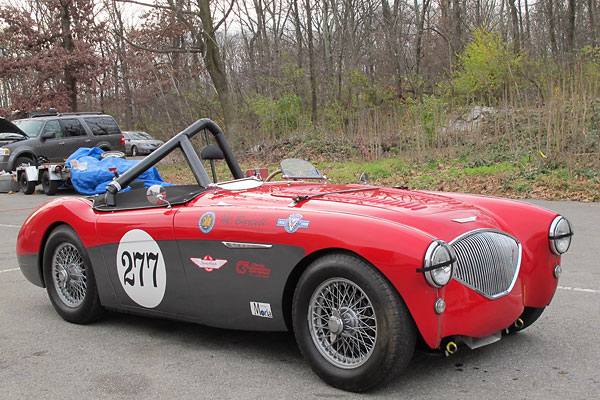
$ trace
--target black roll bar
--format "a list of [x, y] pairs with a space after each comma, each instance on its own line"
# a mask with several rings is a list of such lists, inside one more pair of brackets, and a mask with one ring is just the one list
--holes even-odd
[[225, 156], [225, 160], [234, 178], [237, 179], [245, 178], [243, 174], [221, 128], [212, 120], [205, 118], [197, 121], [176, 135], [141, 161], [109, 184], [106, 189], [105, 197], [107, 206], [116, 206], [116, 193], [128, 185], [140, 175], [153, 166], [178, 147], [182, 150], [187, 161], [199, 185], [205, 187], [209, 185], [211, 181], [198, 156], [191, 143], [190, 139], [205, 129], [211, 133]]

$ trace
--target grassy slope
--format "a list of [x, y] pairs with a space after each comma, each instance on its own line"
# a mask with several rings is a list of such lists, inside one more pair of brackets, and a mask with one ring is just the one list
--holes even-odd
[[[432, 161], [420, 164], [409, 163], [396, 158], [385, 158], [374, 161], [351, 160], [345, 161], [322, 161], [314, 163], [328, 178], [330, 182], [335, 184], [358, 183], [360, 174], [366, 171], [369, 175], [371, 184], [391, 186], [404, 185], [412, 189], [435, 190], [454, 192], [474, 193], [514, 198], [529, 198], [555, 200], [600, 201], [600, 173], [596, 171], [568, 171], [562, 168], [547, 168], [537, 160], [530, 162], [525, 159], [513, 162], [506, 161], [490, 165], [471, 166], [469, 161], [437, 162]], [[193, 182], [193, 177], [186, 173], [182, 163], [160, 166], [159, 170], [166, 181], [174, 183]], [[279, 165], [256, 159], [244, 159], [239, 161], [243, 170], [249, 168], [268, 167], [270, 172], [277, 170]], [[225, 166], [221, 164], [217, 169], [220, 181], [229, 179]]]

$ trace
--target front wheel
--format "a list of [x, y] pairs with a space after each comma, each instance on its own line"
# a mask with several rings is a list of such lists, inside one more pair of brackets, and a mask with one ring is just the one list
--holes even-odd
[[78, 324], [84, 324], [94, 321], [102, 315], [103, 309], [100, 303], [94, 275], [91, 267], [91, 263], [86, 250], [78, 235], [71, 227], [64, 225], [55, 229], [50, 235], [44, 250], [43, 269], [46, 288], [51, 302], [58, 314], [67, 321]]
[[294, 331], [299, 348], [315, 373], [330, 385], [345, 390], [358, 392], [367, 390], [406, 368], [413, 354], [416, 340], [416, 328], [407, 308], [394, 287], [373, 267], [359, 258], [344, 254], [333, 254], [321, 258], [312, 263], [302, 275], [295, 291], [293, 310]]
[[132, 155], [133, 157], [137, 157], [139, 154], [138, 150], [136, 146], [133, 146], [131, 150]]

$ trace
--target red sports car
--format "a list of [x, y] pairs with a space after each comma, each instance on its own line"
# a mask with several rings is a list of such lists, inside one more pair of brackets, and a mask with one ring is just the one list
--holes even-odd
[[[17, 253], [21, 271], [34, 284], [46, 288], [54, 308], [67, 321], [83, 324], [99, 318], [105, 309], [190, 321], [221, 328], [270, 331], [293, 330], [300, 350], [315, 372], [330, 385], [350, 391], [363, 391], [402, 371], [408, 364], [417, 343], [452, 354], [462, 344], [474, 348], [500, 340], [502, 333], [521, 330], [534, 322], [553, 298], [561, 271], [561, 256], [570, 246], [572, 229], [567, 219], [551, 211], [525, 203], [475, 195], [435, 193], [365, 185], [330, 185], [313, 165], [293, 158], [282, 162], [282, 168], [264, 179], [244, 176], [219, 126], [204, 118], [187, 128], [110, 184], [104, 196], [59, 198], [37, 209], [24, 224], [18, 236]], [[174, 150], [182, 150], [198, 184], [146, 187], [135, 178]], [[204, 166], [224, 158], [234, 179], [219, 183], [212, 168], [212, 180]], [[204, 130], [207, 144], [198, 156], [190, 138]]]

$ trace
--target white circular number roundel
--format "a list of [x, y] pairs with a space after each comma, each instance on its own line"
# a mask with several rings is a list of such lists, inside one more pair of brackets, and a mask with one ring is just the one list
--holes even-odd
[[163, 299], [166, 287], [166, 270], [163, 256], [157, 243], [146, 231], [135, 229], [127, 232], [121, 239], [117, 251], [116, 263], [118, 276], [121, 284], [128, 296], [136, 303], [144, 307], [153, 308], [159, 305]]

